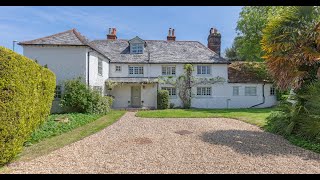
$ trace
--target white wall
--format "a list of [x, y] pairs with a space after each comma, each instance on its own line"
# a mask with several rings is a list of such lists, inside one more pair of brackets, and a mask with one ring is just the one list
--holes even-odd
[[47, 64], [49, 69], [56, 74], [57, 83], [61, 83], [63, 80], [70, 79], [76, 77], [81, 77], [86, 78], [86, 47], [68, 47], [38, 46], [23, 46], [23, 53], [26, 57], [37, 60], [39, 64], [43, 65]]
[[[57, 85], [62, 84], [64, 80], [71, 79], [77, 77], [82, 77], [83, 81], [86, 82], [86, 55], [87, 47], [66, 47], [58, 46], [60, 47], [54, 46], [23, 46], [23, 55], [31, 59], [37, 60], [39, 64], [43, 65], [47, 64], [49, 69], [55, 73], [56, 77], [56, 81]], [[53, 102], [51, 112], [53, 113], [57, 112], [61, 112], [63, 110], [59, 106], [60, 99], [55, 99]]]
[[[176, 67], [176, 77], [180, 76], [184, 71], [183, 66], [184, 68], [184, 64], [129, 64], [115, 63], [111, 63], [110, 66], [110, 77], [129, 77], [128, 67], [131, 65], [134, 66], [143, 66], [144, 68], [144, 73], [143, 77], [155, 77], [162, 76], [162, 66], [165, 65], [171, 65], [169, 66], [175, 65]], [[209, 75], [197, 75], [197, 64], [194, 64], [194, 68], [195, 70], [193, 73], [194, 76], [201, 77], [214, 77], [219, 76], [224, 78], [227, 80], [228, 73], [227, 72], [227, 64], [204, 64], [205, 65], [209, 65], [211, 69], [211, 74]], [[121, 72], [116, 72], [115, 70], [116, 66], [121, 66]], [[198, 64], [201, 65], [203, 65], [202, 64]]]
[[[203, 108], [248, 108], [252, 106], [263, 102], [262, 91], [262, 84], [235, 83], [227, 83], [221, 86], [216, 84], [211, 87], [213, 88], [212, 97], [208, 98], [202, 98], [194, 97], [192, 104], [192, 107]], [[277, 104], [276, 95], [270, 95], [270, 89], [272, 86], [272, 84], [266, 84], [264, 88], [265, 98], [265, 103], [256, 107], [258, 108], [275, 106]], [[256, 87], [257, 89], [257, 96], [245, 96], [245, 86]], [[239, 86], [239, 96], [233, 96], [233, 86]]]
[[[104, 93], [105, 91], [105, 82], [109, 77], [109, 62], [108, 60], [97, 53], [93, 52], [90, 52], [89, 55], [90, 56], [89, 59], [90, 64], [89, 65], [89, 82], [90, 86], [101, 86], [103, 90]], [[98, 72], [98, 59], [99, 57], [102, 61], [102, 66], [103, 68], [102, 75], [99, 75]]]
[[[138, 86], [136, 85], [138, 84], [123, 84], [125, 85], [117, 86], [109, 93], [113, 96], [114, 96], [115, 100], [113, 104], [113, 108], [125, 108], [130, 106], [130, 103], [127, 102], [130, 101], [131, 103], [131, 87], [134, 86]], [[153, 84], [138, 85], [141, 87], [141, 101], [143, 101], [145, 102], [141, 105], [144, 107], [152, 108], [156, 108], [157, 104], [157, 86], [154, 82]]]
[[[71, 79], [78, 77], [82, 77], [83, 82], [87, 83], [87, 72], [88, 58], [87, 54], [89, 50], [87, 47], [77, 47], [67, 46], [69, 47], [61, 46], [23, 46], [23, 54], [31, 59], [37, 60], [39, 64], [43, 65], [47, 64], [49, 69], [55, 73], [56, 77], [57, 85], [63, 83], [63, 81]], [[97, 53], [93, 51], [94, 52], [90, 52], [89, 77], [89, 82], [91, 86], [101, 86], [104, 90], [104, 84], [105, 80], [109, 78], [109, 64], [108, 60]], [[62, 109], [58, 105], [60, 101], [59, 99], [54, 99], [51, 112], [61, 112]], [[103, 60], [103, 76], [98, 75], [98, 56]]]

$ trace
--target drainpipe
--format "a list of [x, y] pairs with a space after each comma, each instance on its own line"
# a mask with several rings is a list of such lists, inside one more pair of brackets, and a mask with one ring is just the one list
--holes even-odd
[[90, 87], [89, 78], [89, 71], [90, 67], [89, 69], [90, 59], [90, 52], [91, 52], [93, 51], [88, 51], [87, 56], [87, 83], [88, 87]]
[[265, 81], [262, 86], [262, 95], [263, 99], [261, 103], [254, 105], [249, 108], [251, 108], [261, 105], [265, 103], [265, 95], [264, 91]]

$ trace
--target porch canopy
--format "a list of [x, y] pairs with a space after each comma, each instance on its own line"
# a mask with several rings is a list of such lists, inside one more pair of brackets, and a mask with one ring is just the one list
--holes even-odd
[[158, 78], [156, 77], [149, 77], [151, 78], [145, 77], [111, 77], [108, 79], [115, 82], [124, 83], [140, 83], [145, 84], [152, 83], [156, 83], [158, 82]]

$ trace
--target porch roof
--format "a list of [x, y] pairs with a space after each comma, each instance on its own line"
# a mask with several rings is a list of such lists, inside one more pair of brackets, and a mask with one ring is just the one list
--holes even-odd
[[157, 77], [148, 77], [150, 78], [146, 77], [110, 77], [109, 80], [111, 80], [115, 82], [124, 83], [154, 83], [158, 82], [157, 79]]

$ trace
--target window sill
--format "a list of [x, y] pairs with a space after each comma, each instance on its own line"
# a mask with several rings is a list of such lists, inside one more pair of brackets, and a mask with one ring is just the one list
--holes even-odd
[[212, 74], [195, 74], [198, 76], [212, 76]]
[[211, 95], [205, 96], [196, 95], [195, 98], [208, 98], [211, 97], [209, 98], [213, 97]]
[[169, 76], [176, 77], [175, 73], [174, 75], [163, 75], [163, 74], [160, 76], [171, 77]]

